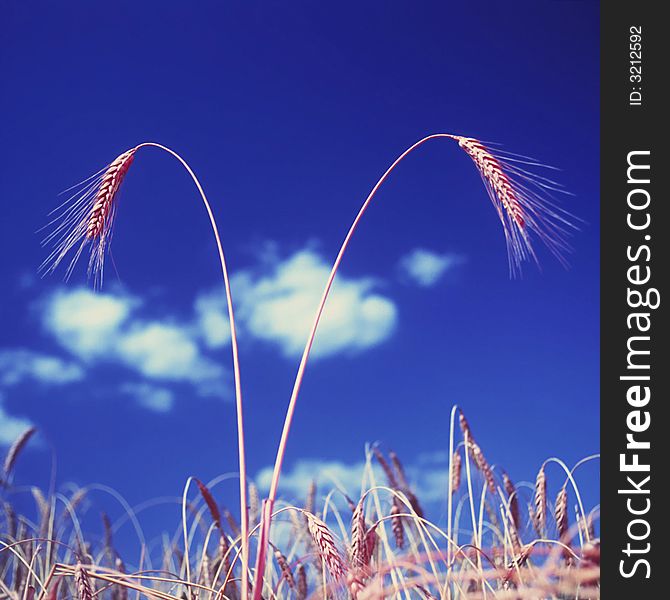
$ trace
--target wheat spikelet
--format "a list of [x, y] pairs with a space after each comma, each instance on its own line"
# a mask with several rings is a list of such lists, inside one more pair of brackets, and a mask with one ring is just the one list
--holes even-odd
[[34, 486], [31, 491], [37, 507], [39, 515], [39, 537], [45, 537], [48, 535], [49, 523], [51, 512], [51, 505], [40, 489]]
[[310, 482], [308, 491], [306, 496], [304, 509], [308, 512], [312, 513], [315, 512], [315, 505], [317, 488], [315, 479]]
[[13, 507], [10, 502], [3, 502], [3, 506], [5, 514], [5, 525], [6, 533], [7, 537], [11, 538], [15, 538], [16, 536], [17, 521], [16, 514]]
[[398, 549], [403, 549], [405, 544], [404, 525], [403, 527], [402, 518], [398, 515], [402, 512], [400, 502], [395, 498], [394, 498], [390, 513], [391, 513], [391, 519], [392, 531], [394, 536], [395, 544]]
[[255, 484], [249, 483], [248, 491], [249, 513], [249, 527], [252, 529], [258, 524], [260, 515], [260, 499], [258, 489]]
[[495, 495], [496, 491], [496, 486], [493, 472], [489, 464], [485, 458], [481, 449], [474, 441], [471, 441], [469, 445], [470, 454], [478, 470], [483, 474], [487, 484], [487, 486], [491, 494]]
[[88, 493], [87, 489], [82, 487], [76, 490], [72, 495], [69, 500], [70, 508], [74, 512], [82, 502]]
[[396, 473], [398, 481], [401, 487], [407, 489], [410, 487], [407, 480], [404, 468], [398, 457], [396, 453], [392, 451], [389, 452], [389, 457]]
[[452, 495], [456, 493], [460, 487], [462, 470], [462, 457], [459, 451], [457, 449], [453, 454], [451, 464], [450, 474], [451, 482], [451, 491]]
[[105, 552], [111, 552], [113, 544], [113, 540], [112, 525], [110, 520], [108, 516], [105, 512], [101, 512], [101, 519], [103, 526], [103, 541]]
[[480, 172], [491, 187], [505, 210], [522, 231], [525, 227], [524, 212], [520, 204], [511, 181], [499, 161], [482, 143], [475, 139], [457, 136], [459, 146], [469, 154]]
[[329, 529], [326, 524], [311, 513], [304, 513], [307, 519], [307, 524], [308, 530], [321, 558], [334, 580], [338, 581], [344, 578], [346, 572], [346, 568], [339, 553], [333, 537]]
[[386, 476], [388, 483], [389, 487], [395, 489], [399, 488], [398, 482], [395, 474], [381, 452], [377, 447], [373, 447], [373, 452], [376, 459]]
[[569, 528], [568, 519], [568, 497], [566, 487], [563, 485], [557, 496], [555, 504], [555, 518], [559, 539], [564, 541]]
[[136, 150], [132, 149], [125, 152], [115, 159], [109, 166], [101, 178], [100, 184], [96, 192], [86, 228], [86, 238], [91, 239], [99, 237], [110, 225], [108, 221], [111, 215], [111, 210], [115, 197], [126, 174], [134, 159], [134, 151]]
[[518, 530], [520, 523], [520, 512], [519, 508], [518, 495], [514, 484], [506, 472], [503, 472], [503, 485], [509, 500], [509, 510], [511, 519], [514, 529]]
[[275, 558], [280, 568], [281, 574], [283, 578], [287, 583], [291, 590], [295, 590], [296, 584], [293, 573], [287, 559], [276, 546], [273, 545], [274, 553]]
[[240, 537], [241, 533], [240, 527], [237, 521], [231, 512], [224, 506], [222, 509], [223, 516], [227, 523], [234, 537]]
[[195, 481], [203, 499], [204, 499], [210, 513], [212, 520], [223, 536], [221, 515], [217, 504], [208, 487], [198, 479], [196, 477]]
[[354, 567], [359, 566], [365, 566], [368, 564], [370, 557], [368, 553], [368, 546], [366, 542], [366, 537], [367, 529], [364, 512], [364, 500], [361, 498], [356, 506], [352, 516], [351, 531], [351, 563]]
[[405, 495], [411, 506], [413, 510], [420, 518], [424, 518], [424, 513], [422, 508], [419, 503], [418, 499], [411, 489], [403, 487], [401, 490]]
[[18, 437], [8, 450], [4, 463], [3, 470], [5, 483], [6, 482], [15, 464], [19, 454], [26, 445], [30, 439], [36, 432], [36, 427], [29, 427]]
[[82, 252], [88, 244], [91, 248], [88, 269], [89, 276], [95, 278], [96, 285], [102, 285], [102, 273], [105, 255], [111, 241], [113, 224], [116, 211], [116, 200], [121, 184], [133, 161], [137, 147], [120, 154], [113, 162], [93, 176], [74, 187], [77, 191], [64, 203], [54, 211], [56, 215], [47, 227], [53, 226], [52, 230], [43, 241], [44, 245], [53, 244], [54, 248], [40, 268], [45, 273], [52, 272], [75, 247], [74, 255], [66, 271], [66, 280], [70, 276]]
[[297, 600], [306, 600], [308, 591], [307, 582], [306, 571], [305, 566], [300, 562], [296, 568], [295, 578], [296, 580], [296, 594]]
[[569, 229], [574, 229], [571, 216], [555, 206], [549, 192], [563, 192], [559, 185], [548, 179], [534, 174], [519, 166], [519, 163], [542, 166], [531, 160], [520, 160], [501, 151], [498, 156], [483, 143], [477, 139], [461, 136], [451, 136], [470, 157], [479, 171], [493, 205], [498, 213], [506, 237], [511, 275], [519, 272], [524, 261], [531, 259], [538, 263], [529, 234], [531, 231], [538, 235], [556, 257], [565, 265], [565, 254], [569, 252], [569, 247], [564, 241]]
[[379, 541], [379, 537], [374, 526], [367, 530], [365, 541], [366, 551], [370, 561], [374, 555], [376, 549]]
[[461, 410], [459, 413], [459, 425], [463, 434], [463, 436], [471, 441], [474, 439], [468, 422], [464, 415], [464, 414]]
[[74, 576], [79, 600], [93, 600], [93, 591], [87, 571], [80, 561], [78, 561], [74, 572]]
[[543, 465], [537, 475], [535, 488], [533, 520], [536, 531], [539, 536], [543, 536], [546, 524], [546, 500], [547, 496], [546, 481], [546, 475]]

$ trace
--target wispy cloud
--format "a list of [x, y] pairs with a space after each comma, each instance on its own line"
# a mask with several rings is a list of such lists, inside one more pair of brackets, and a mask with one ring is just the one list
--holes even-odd
[[158, 413], [170, 412], [174, 404], [174, 393], [169, 389], [142, 382], [143, 383], [129, 383], [125, 384], [121, 387], [120, 391], [134, 398], [140, 406]]
[[27, 380], [36, 381], [46, 384], [60, 385], [82, 380], [84, 376], [84, 370], [77, 364], [57, 357], [35, 352], [22, 348], [0, 349], [0, 385], [5, 386], [17, 385]]
[[443, 276], [451, 269], [463, 262], [463, 258], [459, 255], [447, 253], [442, 254], [421, 248], [416, 248], [401, 258], [399, 262], [399, 269], [404, 276], [414, 283], [422, 287], [430, 287], [436, 285]]
[[[275, 344], [285, 356], [298, 356], [303, 348], [330, 269], [329, 264], [312, 249], [304, 249], [281, 261], [276, 261], [263, 271], [247, 271], [236, 276], [233, 281], [235, 293], [239, 306], [239, 315], [245, 331], [254, 337]], [[382, 343], [392, 334], [397, 321], [397, 310], [393, 301], [377, 292], [377, 282], [371, 278], [350, 278], [340, 275], [334, 285], [324, 312], [313, 349], [313, 356], [318, 358], [349, 351], [359, 351]]]

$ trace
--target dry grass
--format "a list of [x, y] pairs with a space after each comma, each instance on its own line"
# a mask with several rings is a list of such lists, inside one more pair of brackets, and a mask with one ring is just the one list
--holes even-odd
[[[364, 495], [354, 504], [338, 492], [312, 496], [316, 514], [282, 502], [275, 515], [277, 522], [268, 563], [260, 579], [263, 597], [272, 599], [340, 597], [345, 592], [357, 600], [372, 598], [471, 600], [479, 598], [535, 598], [568, 599], [599, 598], [599, 541], [574, 535], [584, 514], [570, 523], [570, 490], [559, 476], [553, 481], [558, 488], [552, 524], [545, 523], [545, 536], [536, 536], [532, 519], [538, 510], [536, 493], [514, 487], [506, 473], [491, 467], [496, 487], [496, 495], [488, 494], [489, 483], [481, 470], [472, 471], [465, 486], [453, 495], [457, 506], [449, 537], [446, 529], [419, 516], [406, 494], [376, 481], [374, 462], [381, 458], [395, 484], [414, 492], [405, 473], [399, 478], [397, 458], [387, 462], [377, 447], [367, 454]], [[198, 494], [184, 500], [186, 520], [175, 528], [175, 534], [164, 536], [173, 542], [160, 547], [143, 540], [135, 558], [115, 546], [114, 538], [123, 519], [102, 517], [102, 533], [82, 531], [79, 513], [69, 511], [72, 505], [82, 506], [83, 490], [73, 491], [58, 511], [52, 497], [34, 491], [35, 515], [17, 514], [13, 505], [14, 487], [7, 487], [0, 539], [0, 595], [12, 600], [28, 600], [33, 591], [37, 600], [125, 600], [135, 592], [153, 600], [241, 600], [239, 581], [244, 577], [239, 558], [240, 533], [224, 519], [216, 490], [197, 480]], [[188, 554], [179, 545], [179, 531], [184, 527], [190, 544]], [[543, 464], [540, 489], [545, 502], [549, 476]], [[48, 538], [40, 533], [44, 517], [54, 525]], [[497, 527], [487, 516], [495, 512], [504, 516]], [[503, 518], [513, 513], [511, 499], [517, 499], [516, 517]], [[592, 527], [597, 511], [586, 516]], [[282, 519], [282, 515], [303, 515], [298, 519]], [[475, 514], [467, 516], [468, 506], [475, 506]], [[453, 474], [455, 453], [448, 470]], [[247, 572], [250, 586], [254, 574]], [[305, 535], [295, 535], [296, 526]], [[478, 532], [468, 526], [473, 521]]]

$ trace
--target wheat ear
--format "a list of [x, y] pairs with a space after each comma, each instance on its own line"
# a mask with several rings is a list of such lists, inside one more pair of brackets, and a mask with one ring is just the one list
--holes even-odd
[[536, 531], [540, 537], [544, 535], [546, 523], [546, 504], [547, 494], [546, 473], [545, 473], [544, 464], [539, 471], [536, 478], [535, 489], [534, 503], [533, 520]]
[[281, 576], [287, 583], [290, 589], [293, 590], [295, 589], [296, 585], [295, 579], [292, 571], [287, 559], [277, 547], [273, 546], [275, 558], [280, 568]]
[[4, 480], [6, 482], [14, 466], [19, 455], [30, 439], [35, 433], [37, 429], [34, 427], [29, 427], [16, 439], [9, 449], [6, 456], [3, 467]]
[[74, 576], [79, 600], [93, 600], [93, 593], [91, 583], [87, 571], [80, 561], [78, 561], [74, 572]]
[[503, 472], [503, 485], [508, 497], [510, 516], [513, 527], [518, 530], [520, 523], [520, 514], [517, 490], [516, 489], [514, 484], [507, 473]]
[[364, 498], [361, 498], [356, 506], [352, 515], [351, 532], [351, 564], [355, 567], [366, 566], [370, 558], [368, 551], [368, 545], [366, 541], [367, 526], [365, 521], [364, 508]]
[[556, 498], [554, 515], [556, 523], [559, 540], [564, 541], [568, 532], [569, 525], [568, 518], [568, 497], [566, 488], [564, 485], [560, 490]]
[[305, 566], [300, 562], [296, 568], [295, 578], [296, 580], [296, 595], [298, 600], [306, 600], [308, 591], [307, 582], [306, 571]]
[[462, 466], [462, 457], [460, 452], [457, 450], [453, 452], [450, 471], [451, 485], [451, 493], [452, 495], [456, 493], [460, 487], [461, 482]]
[[221, 535], [223, 536], [224, 534], [222, 527], [221, 513], [215, 499], [206, 485], [196, 478], [195, 481], [198, 488], [207, 506], [214, 524], [218, 528]]
[[333, 579], [339, 581], [343, 579], [347, 570], [338, 550], [333, 536], [326, 524], [313, 514], [305, 512], [308, 530], [321, 558]]
[[[232, 296], [227, 265], [217, 224], [209, 201], [196, 175], [188, 164], [179, 154], [167, 147], [153, 142], [145, 142], [121, 154], [109, 165], [77, 186], [77, 190], [71, 198], [53, 212], [57, 214], [48, 226], [53, 226], [53, 231], [44, 239], [44, 244], [54, 244], [55, 248], [40, 267], [43, 272], [52, 272], [74, 248], [74, 255], [66, 272], [66, 279], [71, 273], [85, 246], [90, 245], [89, 275], [98, 286], [102, 284], [105, 255], [109, 248], [117, 204], [116, 200], [122, 183], [138, 151], [144, 148], [152, 147], [168, 153], [182, 165], [196, 186], [206, 210], [215, 239], [223, 278], [231, 336], [233, 370], [236, 404], [238, 443], [240, 512], [241, 518], [241, 560], [243, 573], [248, 572], [249, 556], [249, 533], [247, 503], [247, 483], [242, 394], [238, 347]], [[242, 577], [242, 597], [247, 600], [248, 582], [246, 577]]]

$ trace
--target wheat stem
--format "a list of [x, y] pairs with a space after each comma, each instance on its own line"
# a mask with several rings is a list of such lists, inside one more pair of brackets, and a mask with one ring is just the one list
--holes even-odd
[[297, 401], [310, 353], [321, 317], [338, 269], [355, 231], [378, 190], [402, 160], [426, 142], [435, 139], [447, 139], [454, 140], [471, 156], [484, 180], [491, 199], [502, 222], [510, 253], [510, 268], [518, 265], [520, 261], [530, 256], [535, 257], [526, 232], [526, 225], [531, 226], [537, 231], [541, 231], [533, 214], [537, 215], [538, 206], [528, 205], [529, 198], [518, 195], [512, 181], [507, 177], [500, 162], [481, 144], [473, 139], [446, 133], [438, 133], [426, 136], [415, 143], [399, 155], [376, 183], [362, 205], [347, 233], [335, 260], [322, 294], [298, 368], [286, 414], [275, 461], [267, 503], [267, 508], [262, 515], [257, 560], [256, 582], [253, 600], [260, 600], [260, 585], [270, 531], [272, 509], [277, 495], [280, 476]]

